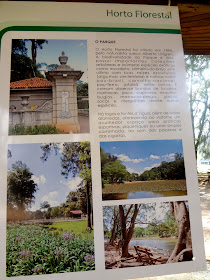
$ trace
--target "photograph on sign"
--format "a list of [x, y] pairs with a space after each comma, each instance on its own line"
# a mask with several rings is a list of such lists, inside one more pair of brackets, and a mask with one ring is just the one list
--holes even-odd
[[83, 133], [89, 133], [89, 109], [88, 86], [87, 46], [87, 40], [52, 40], [30, 39], [12, 39], [11, 62], [10, 105], [9, 131], [9, 135], [25, 135], [48, 134]]
[[175, 263], [185, 261], [192, 261], [193, 256], [192, 249], [191, 233], [189, 215], [188, 201], [171, 201], [169, 202], [161, 202], [125, 205], [103, 206], [104, 236], [105, 264], [106, 269], [124, 268], [154, 265], [159, 265], [169, 263]]
[[101, 165], [102, 187], [102, 194], [103, 200], [135, 199], [140, 198], [165, 197], [170, 196], [178, 196], [187, 195], [185, 171], [182, 141], [180, 140], [150, 140], [146, 141], [130, 141], [108, 142], [100, 142]]
[[[7, 257], [6, 264], [7, 268], [6, 272], [8, 277], [15, 276], [31, 275], [94, 270], [95, 266], [92, 215], [91, 169], [90, 146], [90, 142], [65, 142], [67, 143], [23, 144], [10, 144], [8, 148], [7, 204], [7, 246], [6, 251]], [[74, 169], [70, 168], [74, 165]]]

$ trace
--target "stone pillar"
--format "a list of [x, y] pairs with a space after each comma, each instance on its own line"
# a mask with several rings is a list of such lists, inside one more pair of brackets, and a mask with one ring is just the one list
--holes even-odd
[[80, 128], [78, 120], [77, 94], [77, 82], [82, 76], [83, 72], [75, 70], [66, 64], [68, 59], [68, 58], [63, 51], [62, 54], [59, 58], [60, 64], [58, 67], [53, 70], [46, 73], [47, 78], [52, 81], [53, 101], [53, 118], [52, 123], [58, 128], [66, 133], [80, 133]]

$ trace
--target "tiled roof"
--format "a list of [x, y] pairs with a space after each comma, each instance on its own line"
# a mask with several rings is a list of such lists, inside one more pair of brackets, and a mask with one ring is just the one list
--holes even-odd
[[46, 79], [45, 78], [41, 78], [36, 77], [28, 79], [12, 82], [10, 84], [10, 89], [27, 88], [47, 88], [52, 87], [52, 83]]
[[71, 211], [70, 212], [70, 213], [75, 214], [82, 214], [84, 213], [80, 210], [73, 210]]

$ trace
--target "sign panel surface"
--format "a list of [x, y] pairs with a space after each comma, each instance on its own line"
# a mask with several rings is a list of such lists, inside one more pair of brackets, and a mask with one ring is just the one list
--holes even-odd
[[50, 279], [57, 279], [57, 273], [62, 273], [64, 279], [80, 279], [85, 274], [93, 279], [103, 278], [128, 279], [200, 270], [205, 270], [205, 261], [196, 167], [189, 106], [186, 92], [184, 62], [178, 12], [175, 7], [135, 5], [55, 3], [0, 2], [1, 69], [1, 104], [0, 117], [1, 148], [0, 245], [0, 278], [22, 279], [26, 276]]

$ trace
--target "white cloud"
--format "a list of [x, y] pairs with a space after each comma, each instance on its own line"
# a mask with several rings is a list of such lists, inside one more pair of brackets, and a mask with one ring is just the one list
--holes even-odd
[[34, 204], [32, 207], [31, 206], [29, 210], [32, 211], [36, 211], [37, 209], [37, 208]]
[[139, 175], [141, 174], [135, 170], [131, 168], [126, 167], [128, 168], [125, 169], [130, 173], [137, 173]]
[[40, 175], [40, 180], [43, 185], [46, 181], [46, 179], [44, 175]]
[[57, 191], [52, 191], [54, 192], [50, 192], [49, 195], [51, 198], [55, 197], [59, 194], [58, 193]]
[[47, 195], [44, 195], [41, 199], [42, 202], [47, 201], [50, 205], [52, 207], [58, 206], [61, 204], [59, 202], [52, 199], [50, 195], [51, 194]]
[[144, 170], [149, 170], [153, 168], [153, 167], [157, 167], [160, 166], [160, 163], [158, 163], [156, 164], [151, 165], [153, 166], [145, 167]]
[[160, 157], [161, 156], [154, 155], [150, 155], [150, 159], [159, 159]]
[[77, 178], [70, 179], [67, 181], [65, 181], [61, 180], [60, 183], [67, 186], [70, 192], [71, 191], [76, 191], [78, 187], [78, 186], [82, 181], [83, 180], [79, 177], [75, 177]]
[[169, 154], [163, 155], [162, 157], [166, 159], [173, 160], [175, 159], [175, 153], [171, 153]]
[[39, 184], [39, 177], [36, 177], [35, 175], [31, 175], [33, 176], [31, 177], [33, 181], [37, 184]]
[[34, 175], [32, 175], [32, 179], [37, 185], [41, 184], [45, 184], [46, 180], [46, 179], [44, 175], [41, 175], [38, 177]]
[[141, 158], [133, 159], [129, 158], [128, 156], [124, 154], [121, 154], [117, 155], [119, 154], [114, 154], [114, 156], [118, 157], [119, 160], [126, 162], [138, 163], [143, 161], [146, 160]]

